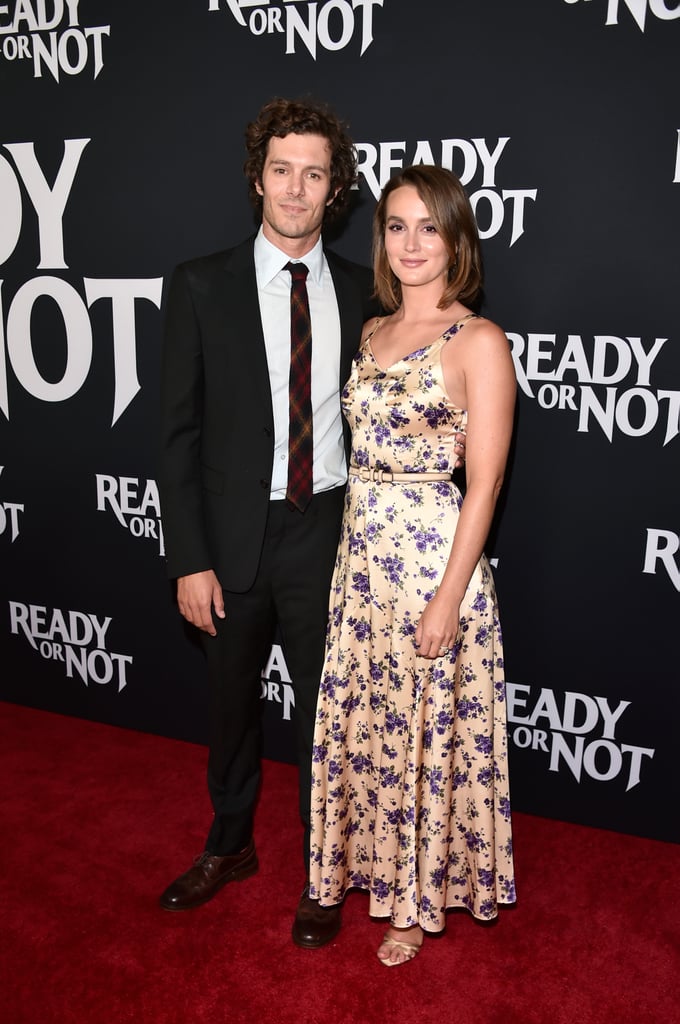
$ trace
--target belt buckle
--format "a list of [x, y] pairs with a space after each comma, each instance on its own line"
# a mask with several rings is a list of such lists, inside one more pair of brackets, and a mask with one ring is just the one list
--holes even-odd
[[355, 471], [358, 477], [361, 482], [372, 482], [380, 484], [384, 482], [391, 482], [393, 478], [393, 473], [388, 470], [384, 470], [380, 468], [363, 466], [358, 466]]

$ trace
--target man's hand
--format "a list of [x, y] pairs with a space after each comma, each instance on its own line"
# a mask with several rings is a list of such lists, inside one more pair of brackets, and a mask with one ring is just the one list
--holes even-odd
[[196, 573], [179, 577], [177, 581], [177, 599], [180, 612], [187, 621], [212, 636], [216, 636], [216, 630], [212, 616], [212, 608], [218, 618], [224, 619], [225, 615], [222, 588], [213, 570], [207, 570]]
[[466, 436], [464, 433], [458, 432], [455, 437], [454, 451], [457, 457], [454, 467], [456, 469], [464, 468], [465, 463], [466, 447]]

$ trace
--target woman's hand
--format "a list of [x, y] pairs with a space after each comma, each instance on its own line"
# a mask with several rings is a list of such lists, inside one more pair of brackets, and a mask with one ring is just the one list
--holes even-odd
[[455, 643], [459, 627], [459, 603], [450, 604], [439, 591], [427, 605], [416, 628], [415, 637], [418, 652], [421, 656], [433, 659], [444, 656], [449, 653]]

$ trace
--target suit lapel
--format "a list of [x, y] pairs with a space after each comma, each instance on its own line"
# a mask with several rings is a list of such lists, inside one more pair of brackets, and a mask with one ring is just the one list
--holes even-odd
[[[270, 384], [258, 294], [254, 257], [254, 237], [229, 252], [224, 264], [224, 291], [223, 295], [225, 323], [229, 325], [228, 334], [235, 338], [242, 355], [240, 362], [244, 374], [250, 378], [262, 403], [261, 407], [269, 410], [269, 419], [273, 421]], [[239, 381], [233, 381], [233, 386], [239, 387]]]

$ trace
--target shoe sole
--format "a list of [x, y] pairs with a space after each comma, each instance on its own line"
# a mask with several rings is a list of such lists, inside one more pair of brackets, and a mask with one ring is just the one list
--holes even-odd
[[174, 912], [181, 912], [195, 909], [207, 903], [217, 895], [226, 884], [233, 881], [242, 881], [252, 876], [257, 873], [259, 866], [257, 858], [253, 862], [233, 870], [217, 883], [209, 895], [205, 897], [181, 906], [164, 903], [162, 895], [159, 901], [161, 908], [167, 911]]

